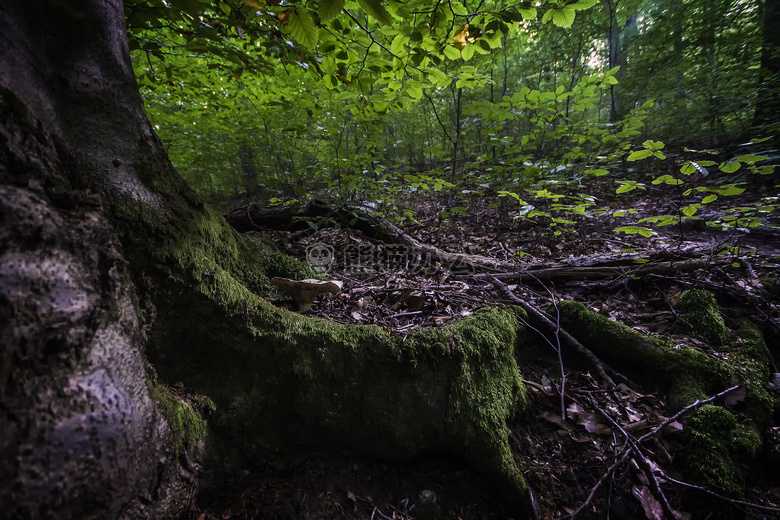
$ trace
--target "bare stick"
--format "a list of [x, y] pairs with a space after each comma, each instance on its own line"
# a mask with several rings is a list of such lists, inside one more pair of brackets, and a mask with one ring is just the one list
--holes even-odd
[[722, 500], [736, 505], [773, 512], [780, 512], [780, 508], [762, 505], [729, 498], [702, 487], [669, 477], [665, 472], [662, 476], [663, 479], [678, 485], [697, 490]]
[[[594, 353], [585, 347], [565, 330], [560, 328], [559, 333], [561, 337], [581, 355], [588, 360], [601, 378], [607, 382], [609, 386], [613, 388], [616, 386], [613, 379], [606, 372], [610, 372], [614, 377], [622, 382], [626, 382], [625, 378], [615, 371], [609, 368], [602, 363]], [[488, 274], [487, 277], [507, 298], [523, 307], [532, 316], [543, 323], [552, 330], [558, 330], [559, 326], [554, 323], [539, 310], [524, 300], [512, 293], [506, 285], [495, 277]]]
[[739, 388], [740, 385], [736, 385], [717, 394], [703, 401], [698, 400], [678, 412], [670, 418], [664, 421], [651, 431], [645, 434], [638, 439], [640, 443], [658, 434], [664, 427], [680, 418], [682, 416], [692, 410], [709, 403], [734, 391]]
[[605, 472], [593, 488], [587, 498], [568, 518], [573, 519], [587, 507], [593, 500], [597, 492], [609, 476], [615, 472], [618, 467], [624, 463], [630, 454], [630, 450], [628, 449], [628, 445], [625, 445], [618, 460], [613, 463]]

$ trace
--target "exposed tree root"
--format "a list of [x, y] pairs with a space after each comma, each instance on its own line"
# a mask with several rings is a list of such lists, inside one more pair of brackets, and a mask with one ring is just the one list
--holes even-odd
[[623, 376], [603, 363], [593, 352], [585, 347], [581, 343], [558, 324], [555, 323], [541, 311], [526, 301], [513, 294], [506, 285], [494, 276], [488, 275], [488, 278], [500, 292], [512, 301], [522, 306], [530, 316], [544, 325], [548, 330], [553, 331], [563, 337], [567, 344], [588, 361], [600, 377], [612, 388], [616, 386], [613, 379], [617, 379], [622, 382], [628, 382], [627, 378]]

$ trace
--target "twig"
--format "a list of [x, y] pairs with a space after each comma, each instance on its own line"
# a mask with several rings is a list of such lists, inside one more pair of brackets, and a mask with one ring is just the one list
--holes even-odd
[[666, 496], [661, 487], [657, 477], [653, 470], [652, 464], [642, 452], [641, 447], [635, 438], [621, 426], [608, 414], [596, 404], [592, 397], [588, 397], [588, 401], [591, 406], [595, 410], [612, 424], [612, 426], [619, 430], [626, 439], [627, 445], [629, 446], [635, 460], [640, 468], [645, 474], [647, 478], [652, 484], [653, 490], [656, 498], [660, 501], [666, 515], [673, 519], [678, 517], [677, 513], [673, 510]]
[[737, 385], [725, 390], [703, 401], [698, 400], [684, 408], [671, 417], [660, 424], [651, 431], [645, 434], [636, 440], [640, 443], [656, 435], [665, 427], [678, 419], [688, 412], [699, 407], [709, 403], [734, 391], [740, 387], [740, 385]]
[[780, 512], [780, 508], [762, 505], [739, 500], [726, 497], [700, 486], [699, 486], [675, 479], [662, 472], [663, 473], [662, 478], [675, 484], [697, 490], [722, 500], [736, 505], [773, 512]]
[[491, 274], [487, 274], [486, 278], [508, 298], [512, 301], [520, 305], [531, 315], [536, 319], [540, 321], [553, 330], [557, 330], [562, 338], [581, 355], [588, 360], [601, 378], [606, 381], [611, 388], [617, 387], [614, 381], [607, 372], [611, 373], [611, 375], [622, 382], [627, 382], [626, 378], [602, 363], [595, 354], [584, 346], [564, 329], [560, 328], [539, 310], [529, 303], [513, 294], [506, 285]]
[[574, 511], [567, 517], [573, 519], [589, 505], [595, 497], [595, 495], [600, 488], [604, 483], [608, 477], [616, 471], [618, 467], [624, 463], [630, 454], [630, 451], [626, 445], [623, 449], [619, 459], [612, 464], [605, 472], [593, 488], [592, 488], [590, 493], [586, 500]]
[[588, 403], [626, 438], [626, 443], [621, 451], [620, 458], [605, 471], [592, 489], [585, 501], [572, 513], [567, 517], [572, 519], [589, 505], [604, 482], [612, 474], [633, 454], [633, 458], [652, 484], [655, 495], [659, 498], [665, 513], [672, 518], [678, 518], [661, 487], [659, 478], [681, 485], [698, 489], [716, 497], [738, 505], [772, 511], [780, 511], [780, 509], [749, 503], [727, 498], [700, 487], [673, 479], [667, 475], [659, 468], [654, 468], [647, 457], [642, 453], [640, 444], [656, 435], [666, 426], [692, 410], [700, 407], [724, 396], [736, 390], [741, 385], [736, 385], [704, 400], [699, 400], [684, 408], [668, 419], [664, 421], [651, 431], [636, 439], [595, 403], [592, 398], [588, 396]]

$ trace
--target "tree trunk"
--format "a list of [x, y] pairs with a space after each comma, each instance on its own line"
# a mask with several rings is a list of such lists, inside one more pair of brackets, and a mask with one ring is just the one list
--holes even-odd
[[245, 140], [239, 144], [239, 157], [241, 165], [242, 179], [244, 187], [245, 193], [249, 195], [255, 195], [260, 192], [258, 184], [259, 179], [258, 170], [255, 161], [255, 152], [247, 137]]
[[[0, 265], [3, 365], [0, 389], [0, 511], [12, 518], [177, 518], [194, 493], [205, 438], [211, 452], [242, 461], [263, 459], [266, 448], [322, 447], [354, 450], [379, 457], [404, 458], [445, 451], [461, 456], [488, 479], [516, 511], [529, 507], [526, 485], [509, 446], [507, 420], [528, 406], [514, 354], [518, 325], [511, 311], [486, 310], [454, 325], [401, 338], [390, 336], [377, 326], [347, 327], [277, 309], [260, 296], [269, 294], [271, 276], [306, 277], [314, 274], [309, 267], [284, 256], [270, 254], [237, 234], [186, 185], [173, 168], [146, 117], [130, 63], [121, 0], [90, 0], [32, 3], [25, 0], [6, 0], [0, 6], [0, 203], [2, 218]], [[165, 389], [162, 382], [177, 383], [202, 396], [185, 401]], [[196, 410], [212, 410], [209, 434]]]
[[754, 118], [753, 125], [760, 135], [774, 134], [774, 142], [780, 142], [780, 138], [778, 138], [777, 117], [780, 112], [780, 7], [776, 1], [764, 0], [761, 5], [762, 11], [762, 34], [763, 44], [761, 58], [761, 83], [758, 90], [758, 96]]
[[[164, 197], [150, 182], [169, 183], [183, 189], [146, 119], [130, 66], [120, 0], [109, 2], [43, 2], [5, 1], [0, 8], [0, 212], [2, 219], [0, 262], [0, 333], [3, 361], [0, 389], [0, 509], [7, 518], [156, 518], [177, 517], [195, 489], [200, 435], [176, 444], [184, 432], [174, 427], [173, 415], [193, 410], [184, 403], [167, 400], [171, 421], [164, 421], [150, 394], [167, 395], [149, 376], [141, 348], [144, 334], [116, 230], [121, 221], [129, 228], [142, 211], [159, 213], [165, 209]], [[126, 218], [109, 220], [112, 213]]]

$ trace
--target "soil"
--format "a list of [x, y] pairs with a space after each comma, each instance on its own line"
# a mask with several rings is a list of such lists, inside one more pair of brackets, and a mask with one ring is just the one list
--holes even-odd
[[[600, 215], [572, 218], [572, 222], [552, 226], [550, 221], [524, 221], [508, 199], [473, 198], [459, 208], [445, 205], [446, 197], [437, 196], [414, 201], [416, 223], [405, 222], [404, 230], [422, 242], [452, 252], [482, 255], [516, 263], [518, 271], [536, 265], [582, 265], [590, 259], [632, 255], [640, 259], [660, 251], [708, 257], [706, 267], [680, 274], [634, 277], [629, 266], [622, 275], [602, 280], [573, 279], [508, 285], [513, 292], [539, 308], [564, 298], [581, 301], [591, 309], [648, 334], [669, 335], [717, 356], [718, 351], [687, 335], [674, 306], [683, 290], [697, 286], [715, 292], [728, 326], [734, 327], [747, 316], [760, 324], [773, 357], [779, 360], [780, 320], [778, 281], [780, 274], [780, 231], [777, 217], [770, 213], [761, 228], [732, 230], [704, 225], [737, 204], [745, 205], [771, 195], [774, 186], [767, 185], [751, 190], [751, 194], [710, 204], [703, 219], [681, 225], [653, 228], [654, 236], [622, 235], [611, 230], [631, 223], [613, 212], [633, 208], [632, 220], [672, 211], [678, 203], [660, 189], [625, 198], [599, 201], [604, 210]], [[509, 518], [500, 501], [475, 472], [451, 455], [439, 454], [413, 461], [372, 460], [353, 453], [300, 452], [294, 457], [270, 456], [264, 466], [251, 469], [200, 495], [185, 518], [204, 520], [217, 518], [394, 519], [421, 518], [462, 519]], [[538, 505], [538, 518], [563, 518], [581, 506], [615, 458], [622, 439], [594, 409], [608, 410], [624, 428], [642, 434], [671, 416], [664, 398], [647, 379], [610, 391], [570, 353], [564, 351], [567, 419], [563, 420], [558, 396], [562, 368], [554, 348], [535, 348], [518, 353], [520, 366], [534, 398], [533, 412], [511, 425], [513, 446]], [[393, 334], [403, 334], [414, 328], [441, 326], [484, 306], [509, 304], [490, 283], [455, 275], [444, 266], [416, 264], [418, 269], [409, 270], [409, 257], [388, 254], [384, 246], [348, 229], [325, 228], [292, 236], [276, 229], [253, 232], [273, 241], [285, 252], [304, 260], [313, 245], [327, 245], [336, 253], [326, 276], [346, 282], [343, 294], [316, 302], [310, 314], [346, 323], [376, 323]], [[651, 485], [640, 470], [630, 467], [612, 474], [577, 518], [658, 518], [663, 514], [648, 491]], [[666, 481], [662, 487], [681, 518], [744, 518], [746, 509]], [[757, 465], [752, 471], [745, 501], [771, 508], [780, 508], [780, 476], [775, 469]], [[673, 421], [648, 448], [648, 457], [676, 479], [680, 477], [674, 466], [680, 425]], [[364, 257], [358, 270], [344, 250], [380, 251], [369, 266]], [[780, 509], [752, 511], [753, 518], [780, 518]], [[431, 491], [435, 494], [434, 516], [427, 509]], [[291, 305], [280, 298], [277, 305]]]

